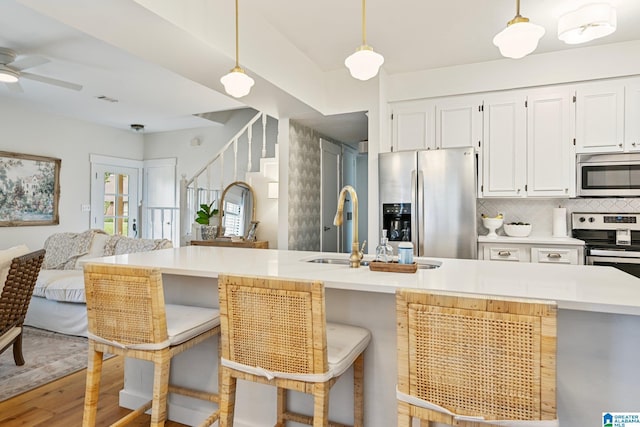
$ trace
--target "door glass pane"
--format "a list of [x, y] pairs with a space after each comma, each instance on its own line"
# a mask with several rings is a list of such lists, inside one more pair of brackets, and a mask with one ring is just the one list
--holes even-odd
[[110, 172], [105, 172], [104, 177], [104, 222], [103, 229], [107, 234], [129, 236], [129, 216], [130, 212], [129, 205], [129, 176], [125, 174], [121, 174]]

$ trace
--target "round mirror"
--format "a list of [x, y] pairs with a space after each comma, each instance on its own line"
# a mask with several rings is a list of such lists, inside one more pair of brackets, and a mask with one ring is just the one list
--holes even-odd
[[220, 223], [222, 226], [223, 236], [235, 236], [246, 237], [256, 221], [255, 220], [255, 196], [252, 188], [248, 183], [240, 181], [236, 181], [227, 186], [222, 193], [220, 207]]

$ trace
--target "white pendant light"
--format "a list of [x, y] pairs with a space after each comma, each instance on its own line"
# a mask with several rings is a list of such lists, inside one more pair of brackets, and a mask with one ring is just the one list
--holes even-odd
[[583, 43], [612, 34], [616, 30], [617, 20], [616, 9], [608, 3], [594, 3], [589, 4], [567, 13], [559, 18], [558, 23], [558, 38], [568, 44], [576, 44]]
[[235, 0], [235, 7], [236, 17], [235, 26], [236, 30], [235, 34], [236, 40], [236, 66], [227, 74], [220, 79], [221, 82], [224, 86], [227, 93], [235, 98], [239, 98], [245, 96], [250, 92], [251, 88], [254, 84], [254, 80], [249, 76], [245, 72], [239, 65], [238, 18], [238, 0]]
[[351, 55], [345, 59], [345, 64], [353, 78], [365, 81], [377, 75], [380, 67], [384, 62], [384, 57], [380, 54], [375, 52], [372, 47], [367, 45], [366, 40], [366, 7], [365, 0], [362, 0], [362, 45]]
[[493, 42], [499, 49], [502, 55], [509, 58], [518, 59], [528, 55], [536, 49], [540, 38], [544, 35], [545, 29], [541, 26], [529, 22], [529, 19], [520, 15], [520, 0], [516, 0], [517, 4], [516, 16], [506, 24], [508, 26], [494, 37]]

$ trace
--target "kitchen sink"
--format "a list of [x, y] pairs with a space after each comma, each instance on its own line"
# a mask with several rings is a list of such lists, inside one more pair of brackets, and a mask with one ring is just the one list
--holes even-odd
[[[327, 257], [319, 257], [306, 260], [306, 262], [328, 264], [349, 265], [349, 258]], [[442, 263], [440, 261], [428, 260], [416, 260], [417, 265], [419, 269], [434, 269], [440, 267]], [[361, 266], [368, 266], [370, 262], [369, 260], [362, 260], [360, 263]]]
[[[348, 258], [337, 258], [323, 257], [315, 258], [307, 260], [307, 262], [316, 263], [328, 264], [332, 264], [349, 265], [350, 262]], [[359, 262], [361, 266], [368, 266], [371, 261], [363, 260]]]

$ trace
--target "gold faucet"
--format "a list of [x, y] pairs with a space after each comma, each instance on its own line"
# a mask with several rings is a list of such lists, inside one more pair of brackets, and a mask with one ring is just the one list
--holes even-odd
[[345, 198], [348, 191], [353, 205], [353, 224], [352, 222], [353, 239], [351, 253], [349, 259], [351, 268], [360, 268], [360, 262], [363, 257], [363, 253], [366, 243], [366, 239], [363, 243], [362, 248], [360, 248], [358, 237], [358, 201], [355, 189], [349, 185], [345, 185], [342, 189], [339, 195], [337, 211], [333, 223], [336, 226], [341, 226], [343, 223], [343, 213]]

